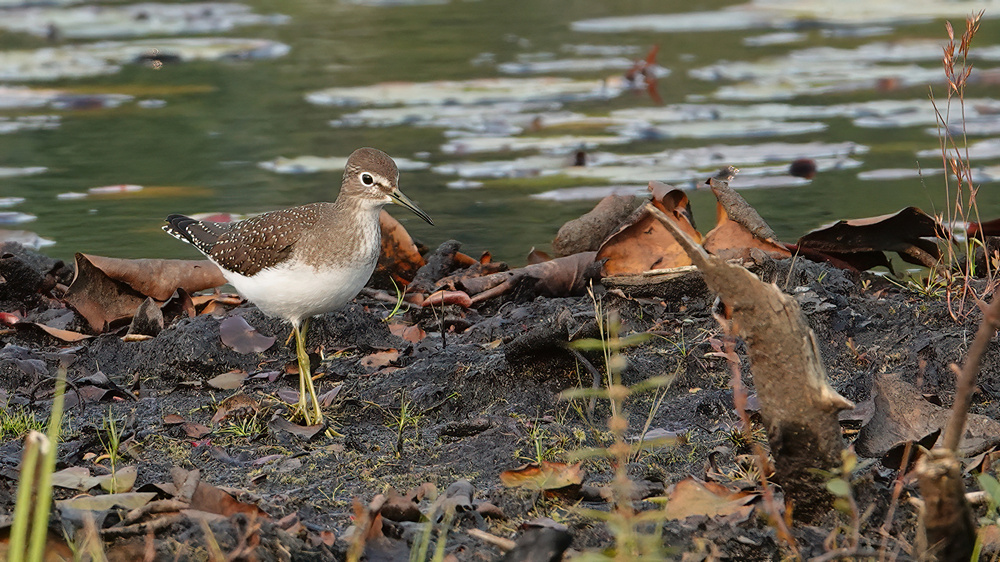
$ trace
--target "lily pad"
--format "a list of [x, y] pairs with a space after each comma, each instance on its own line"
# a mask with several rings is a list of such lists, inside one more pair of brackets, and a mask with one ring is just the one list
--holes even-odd
[[457, 104], [487, 104], [518, 101], [572, 101], [609, 99], [620, 95], [625, 89], [624, 81], [588, 80], [575, 80], [564, 78], [545, 77], [541, 78], [490, 78], [461, 81], [401, 82], [386, 82], [369, 86], [331, 88], [310, 93], [306, 97], [307, 101], [318, 105], [347, 106], [434, 105]]
[[290, 17], [278, 14], [266, 15], [254, 14], [249, 6], [236, 3], [196, 2], [179, 4], [141, 3], [126, 5], [93, 5], [68, 8], [44, 7], [15, 8], [6, 10], [0, 21], [0, 28], [9, 31], [28, 33], [44, 37], [58, 36], [72, 38], [132, 37], [150, 35], [171, 35], [226, 32], [241, 26], [286, 23]]
[[[626, 71], [634, 65], [633, 59], [621, 57], [602, 57], [600, 58], [580, 58], [558, 59], [539, 61], [528, 61], [510, 62], [498, 64], [497, 68], [501, 73], [513, 75], [540, 74], [579, 73], [607, 71]], [[670, 75], [670, 70], [659, 66], [655, 66], [650, 70], [656, 78]]]
[[[0, 167], [0, 178], [41, 174], [47, 171], [47, 167], [23, 167], [19, 168], [11, 167]], [[23, 202], [23, 198], [17, 198], [19, 199]]]
[[25, 50], [0, 51], [0, 80], [19, 81], [51, 80], [88, 77], [118, 73], [122, 64], [155, 60], [177, 62], [202, 60], [278, 58], [290, 52], [286, 44], [261, 39], [215, 38], [177, 38], [170, 39], [123, 41], [105, 41], [88, 44]]
[[[8, 134], [22, 131], [49, 130], [58, 128], [60, 123], [59, 117], [50, 115], [32, 115], [13, 118], [0, 117], [0, 134]], [[0, 53], [1, 58], [3, 53]]]
[[[278, 173], [291, 174], [326, 172], [332, 171], [339, 172], [343, 171], [347, 161], [347, 157], [334, 157], [301, 156], [292, 158], [279, 157], [273, 160], [257, 163], [260, 168]], [[399, 171], [413, 171], [426, 169], [430, 167], [430, 163], [404, 158], [394, 158]]]
[[714, 11], [662, 14], [642, 14], [581, 20], [571, 23], [571, 29], [578, 32], [619, 33], [643, 32], [666, 33], [720, 31], [750, 29], [786, 29], [797, 26], [812, 27], [817, 25], [834, 26], [871, 26], [877, 24], [901, 24], [923, 22], [943, 18], [963, 18], [970, 13], [986, 12], [986, 17], [998, 17], [995, 12], [991, 13], [994, 4], [987, 0], [979, 0], [957, 3], [932, 0], [883, 0], [876, 2], [857, 0], [834, 2], [815, 0], [788, 2], [768, 0], [756, 0], [751, 2]]

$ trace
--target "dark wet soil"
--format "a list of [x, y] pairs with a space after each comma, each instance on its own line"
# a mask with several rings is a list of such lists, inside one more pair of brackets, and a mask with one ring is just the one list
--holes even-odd
[[[297, 374], [284, 374], [296, 356], [284, 343], [290, 328], [247, 304], [221, 314], [238, 314], [278, 342], [265, 352], [240, 354], [221, 343], [218, 316], [206, 315], [177, 321], [151, 340], [125, 343], [120, 334], [107, 334], [70, 345], [35, 330], [11, 329], [1, 336], [0, 383], [8, 411], [27, 411], [44, 420], [51, 404], [52, 378], [60, 362], [69, 362], [69, 381], [102, 372], [120, 389], [68, 407], [58, 466], [85, 466], [95, 473], [107, 472], [107, 461], [95, 464], [87, 453], [104, 454], [101, 438], [109, 417], [116, 419], [128, 442], [123, 462], [138, 467], [137, 487], [171, 481], [171, 468], [199, 469], [204, 483], [247, 491], [243, 499], [260, 507], [270, 518], [254, 531], [261, 540], [253, 553], [257, 560], [333, 560], [346, 558], [357, 499], [364, 505], [390, 488], [403, 492], [430, 481], [440, 492], [466, 478], [475, 489], [474, 502], [487, 501], [501, 508], [505, 519], [485, 518], [472, 510], [459, 515], [444, 539], [421, 523], [382, 522], [383, 537], [369, 541], [368, 559], [408, 559], [411, 548], [430, 538], [429, 554], [444, 540], [444, 552], [460, 560], [497, 560], [504, 552], [466, 533], [474, 527], [514, 541], [533, 534], [522, 525], [543, 516], [568, 530], [573, 550], [594, 552], [614, 546], [610, 528], [575, 508], [610, 510], [607, 503], [503, 487], [499, 473], [529, 462], [566, 460], [573, 451], [610, 445], [608, 403], [560, 400], [560, 390], [593, 384], [588, 362], [603, 372], [602, 354], [584, 351], [585, 363], [565, 348], [565, 341], [600, 335], [592, 297], [493, 300], [476, 311], [410, 309], [390, 321], [419, 324], [428, 335], [414, 344], [392, 334], [385, 319], [391, 306], [363, 297], [342, 310], [313, 320], [307, 340], [319, 373], [319, 394], [342, 386], [326, 413], [340, 436], [304, 439], [268, 423], [288, 411], [278, 392], [297, 389]], [[657, 495], [688, 475], [748, 488], [748, 444], [735, 436], [737, 424], [726, 361], [713, 353], [724, 336], [713, 316], [714, 297], [698, 291], [665, 298], [633, 298], [597, 287], [595, 296], [603, 315], [615, 310], [623, 320], [621, 335], [650, 331], [656, 336], [623, 352], [629, 362], [622, 376], [629, 386], [653, 376], [672, 376], [663, 398], [651, 391], [629, 401], [630, 436], [645, 427], [686, 433], [685, 443], [641, 453], [628, 467], [629, 475]], [[855, 403], [869, 399], [875, 374], [893, 372], [950, 406], [954, 386], [949, 364], [962, 360], [981, 317], [977, 310], [956, 322], [943, 297], [906, 290], [874, 275], [855, 275], [801, 259], [777, 262], [776, 283], [796, 298], [816, 334], [832, 386]], [[754, 515], [741, 521], [703, 516], [665, 523], [661, 540], [666, 558], [774, 560], [788, 555], [759, 503]], [[858, 472], [854, 493], [863, 518], [860, 549], [906, 560], [916, 537], [916, 513], [905, 500], [918, 491], [907, 482], [885, 539], [878, 531], [889, 509], [896, 472], [875, 462]], [[204, 559], [207, 536], [228, 553], [246, 533], [247, 521], [238, 515], [204, 526], [182, 522], [153, 534], [157, 559]], [[855, 525], [846, 515], [832, 510], [825, 518], [791, 528], [803, 557], [821, 556], [832, 547], [824, 543], [838, 525]], [[4, 433], [0, 448], [0, 507], [9, 514], [13, 507], [22, 436]], [[1000, 389], [997, 348], [994, 342], [986, 359], [972, 410], [1000, 421], [1000, 409], [990, 389]], [[1, 294], [6, 310], [58, 316], [48, 300]], [[218, 406], [234, 394], [245, 394], [254, 406], [213, 425]], [[205, 381], [236, 368], [251, 374], [237, 390], [212, 389]], [[585, 460], [586, 484], [607, 484], [614, 474], [607, 460]], [[197, 439], [163, 420], [169, 413], [214, 429]], [[146, 537], [108, 541], [108, 552], [144, 552]], [[860, 422], [847, 422], [844, 436], [853, 440]], [[390, 349], [399, 354], [387, 364], [374, 360]], [[53, 264], [41, 260], [37, 269], [48, 272]], [[635, 504], [642, 510], [657, 508], [649, 501]], [[744, 383], [753, 386], [744, 358]], [[78, 493], [57, 489], [57, 499]]]

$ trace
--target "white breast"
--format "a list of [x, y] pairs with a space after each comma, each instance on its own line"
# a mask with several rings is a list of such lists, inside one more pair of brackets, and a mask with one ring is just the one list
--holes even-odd
[[262, 270], [252, 277], [248, 277], [224, 270], [224, 275], [243, 297], [255, 304], [266, 314], [288, 320], [294, 324], [310, 317], [337, 309], [355, 297], [365, 285], [373, 272], [375, 263], [342, 268], [324, 268], [320, 270], [300, 264], [296, 267], [282, 265]]

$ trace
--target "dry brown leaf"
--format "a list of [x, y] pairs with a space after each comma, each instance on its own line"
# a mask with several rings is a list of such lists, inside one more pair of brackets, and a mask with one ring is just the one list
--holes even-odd
[[76, 274], [63, 300], [85, 318], [93, 331], [101, 333], [113, 322], [131, 318], [146, 298], [150, 297], [159, 302], [165, 301], [180, 287], [190, 292], [222, 285], [225, 281], [217, 267], [206, 260], [125, 260], [77, 253], [75, 257]]
[[200, 423], [190, 422], [183, 422], [180, 426], [187, 436], [195, 439], [199, 439], [211, 433], [212, 429]]
[[245, 371], [238, 370], [234, 370], [219, 375], [208, 380], [207, 383], [210, 387], [222, 390], [232, 390], [240, 387], [248, 375]]
[[166, 426], [174, 425], [178, 425], [184, 423], [185, 419], [178, 414], [168, 414], [163, 417], [162, 423]]
[[461, 278], [458, 283], [467, 293], [476, 295], [470, 300], [473, 304], [502, 295], [518, 287], [523, 283], [530, 283], [535, 294], [550, 297], [560, 297], [578, 295], [585, 291], [590, 281], [600, 276], [600, 262], [595, 261], [596, 251], [580, 253], [526, 266], [522, 268], [478, 276]]
[[114, 473], [96, 477], [97, 482], [105, 492], [110, 492], [113, 490], [117, 492], [127, 492], [131, 491], [137, 478], [137, 467], [133, 465], [118, 468]]
[[553, 258], [549, 254], [543, 251], [537, 249], [533, 247], [529, 252], [527, 259], [527, 264], [530, 265], [536, 264], [549, 261]]
[[664, 515], [667, 519], [680, 520], [693, 516], [720, 517], [725, 517], [736, 514], [742, 519], [749, 515], [753, 508], [750, 504], [757, 496], [747, 492], [731, 490], [720, 484], [712, 482], [703, 482], [692, 477], [688, 477], [675, 484], [670, 492]]
[[[858, 455], [868, 457], [882, 457], [898, 443], [908, 441], [918, 441], [946, 426], [950, 410], [934, 404], [923, 398], [918, 388], [905, 380], [898, 374], [875, 374], [872, 392], [875, 410], [871, 420], [861, 430], [855, 443]], [[980, 414], [971, 414], [957, 452], [964, 456], [971, 456], [997, 445], [1000, 440], [1000, 423]]]
[[433, 293], [422, 300], [420, 305], [424, 307], [439, 306], [452, 304], [457, 305], [463, 308], [469, 308], [472, 304], [471, 297], [463, 291], [452, 291], [440, 290]]
[[56, 504], [62, 509], [70, 508], [77, 510], [102, 512], [117, 508], [128, 510], [136, 509], [150, 502], [156, 497], [157, 493], [153, 492], [129, 492], [125, 493], [107, 494], [95, 496], [79, 496], [65, 500], [57, 500]]
[[367, 356], [360, 361], [360, 364], [364, 367], [371, 370], [377, 370], [387, 366], [399, 357], [399, 351], [395, 349], [388, 350], [375, 352]]
[[597, 252], [582, 252], [580, 253], [554, 259], [522, 268], [526, 275], [537, 280], [535, 287], [535, 292], [540, 295], [550, 297], [561, 297], [577, 295], [585, 291], [589, 281], [598, 275], [600, 265], [596, 262]]
[[257, 505], [241, 502], [225, 491], [200, 480], [190, 500], [190, 508], [227, 517], [240, 513], [253, 517], [258, 517], [266, 519], [270, 519], [267, 513], [260, 509]]
[[412, 326], [399, 323], [389, 324], [390, 332], [404, 340], [412, 343], [416, 343], [420, 341], [426, 336], [426, 332], [417, 325], [412, 325]]
[[124, 282], [141, 294], [163, 303], [170, 298], [177, 289], [181, 288], [190, 293], [225, 285], [226, 281], [218, 267], [207, 260], [124, 259], [82, 254], [77, 254], [77, 264], [81, 256], [113, 279]]
[[326, 426], [323, 424], [319, 424], [308, 426], [301, 426], [277, 416], [268, 423], [270, 429], [284, 431], [290, 433], [308, 441], [324, 430]]
[[211, 421], [214, 425], [220, 423], [231, 415], [236, 416], [244, 416], [248, 417], [257, 414], [260, 409], [260, 405], [249, 396], [241, 392], [231, 395], [220, 402], [216, 411]]
[[220, 324], [220, 336], [223, 343], [241, 354], [258, 353], [267, 350], [275, 343], [276, 338], [272, 336], [264, 336], [248, 323], [242, 316], [235, 315], [226, 318]]
[[28, 323], [22, 322], [15, 325], [18, 327], [33, 327], [39, 329], [48, 334], [66, 343], [74, 343], [93, 337], [89, 335], [74, 331], [56, 328], [40, 323]]
[[410, 283], [419, 269], [425, 262], [412, 238], [401, 224], [383, 209], [380, 214], [381, 242], [382, 251], [379, 257], [376, 274], [389, 276], [397, 282]]
[[[691, 260], [669, 232], [646, 209], [642, 208], [634, 213], [628, 222], [602, 244], [596, 256], [597, 260], [606, 259], [602, 272], [603, 276], [637, 274], [656, 269], [665, 269], [691, 265]], [[694, 240], [700, 241], [701, 237], [694, 226], [688, 199], [684, 192], [662, 183], [653, 181], [648, 184], [653, 196], [653, 204], [663, 212]]]
[[97, 485], [96, 479], [90, 475], [90, 470], [84, 467], [76, 466], [71, 466], [53, 473], [51, 477], [51, 482], [53, 486], [85, 492]]
[[[859, 269], [868, 269], [872, 252], [894, 251], [905, 261], [927, 267], [934, 267], [942, 256], [936, 238], [950, 238], [944, 228], [932, 217], [915, 207], [907, 207], [894, 214], [838, 222], [831, 226], [808, 233], [798, 240], [798, 246], [832, 255], [853, 265]], [[857, 258], [863, 261], [855, 264]]]
[[605, 197], [590, 211], [576, 219], [567, 222], [561, 227], [552, 243], [552, 247], [557, 256], [564, 256], [587, 251], [597, 251], [608, 236], [617, 230], [620, 226], [634, 212], [636, 196], [622, 196], [613, 194]]
[[417, 504], [413, 502], [410, 498], [397, 494], [389, 496], [379, 511], [382, 516], [388, 520], [400, 522], [404, 521], [415, 522], [420, 521], [422, 514]]
[[536, 490], [556, 490], [569, 486], [582, 484], [584, 477], [584, 472], [581, 467], [582, 463], [570, 464], [555, 462], [544, 461], [540, 464], [536, 463], [529, 463], [514, 469], [502, 472], [500, 476], [501, 483], [509, 487], [524, 487]]

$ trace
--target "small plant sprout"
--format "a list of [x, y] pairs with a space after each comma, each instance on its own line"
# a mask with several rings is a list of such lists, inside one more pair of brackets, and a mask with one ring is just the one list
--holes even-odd
[[[870, 460], [860, 464], [854, 450], [846, 449], [841, 452], [842, 463], [837, 471], [828, 471], [816, 470], [816, 473], [825, 478], [827, 490], [835, 497], [833, 505], [835, 509], [848, 517], [848, 523], [836, 526], [825, 540], [828, 551], [854, 551], [859, 547], [861, 540], [861, 527], [871, 514], [875, 506], [871, 504], [864, 514], [860, 513], [852, 491], [852, 482], [855, 472], [865, 469], [874, 462]], [[843, 545], [840, 540], [847, 540]]]
[[[628, 363], [622, 352], [625, 348], [648, 341], [650, 334], [642, 333], [620, 338], [621, 323], [616, 313], [604, 314], [600, 302], [590, 289], [590, 295], [595, 305], [595, 315], [600, 331], [600, 338], [573, 341], [570, 345], [578, 350], [599, 351], [603, 354], [606, 371], [607, 388], [577, 388], [564, 391], [560, 396], [564, 400], [594, 397], [610, 401], [611, 414], [607, 424], [614, 441], [605, 448], [582, 449], [568, 454], [572, 461], [598, 457], [610, 459], [615, 475], [611, 487], [615, 508], [610, 512], [577, 508], [582, 515], [606, 522], [615, 537], [614, 560], [653, 560], [664, 558], [661, 534], [664, 512], [658, 510], [637, 512], [633, 503], [633, 484], [629, 478], [627, 468], [629, 461], [638, 450], [654, 446], [659, 447], [667, 444], [660, 440], [632, 443], [625, 441], [629, 423], [625, 408], [630, 396], [668, 386], [673, 379], [673, 375], [653, 377], [630, 387], [622, 384], [622, 374]], [[652, 533], [646, 532], [651, 525], [655, 528]]]
[[390, 281], [392, 282], [396, 296], [396, 301], [393, 308], [383, 320], [384, 322], [388, 322], [402, 311], [405, 312], [403, 309], [405, 293], [405, 288], [399, 286], [395, 280], [390, 275]]
[[120, 447], [121, 437], [121, 429], [118, 421], [114, 416], [111, 408], [109, 406], [108, 415], [104, 418], [102, 423], [103, 435], [98, 434], [105, 452], [94, 461], [99, 462], [105, 459], [109, 460], [112, 477], [110, 493], [117, 493], [117, 484], [115, 475], [117, 475], [117, 469], [121, 459]]
[[397, 457], [401, 456], [404, 442], [404, 435], [407, 427], [412, 427], [415, 433], [419, 434], [419, 423], [422, 417], [421, 413], [417, 411], [413, 402], [407, 399], [405, 390], [400, 390], [400, 403], [398, 415], [389, 409], [388, 414], [391, 420], [390, 427], [394, 429], [397, 437], [395, 447]]

